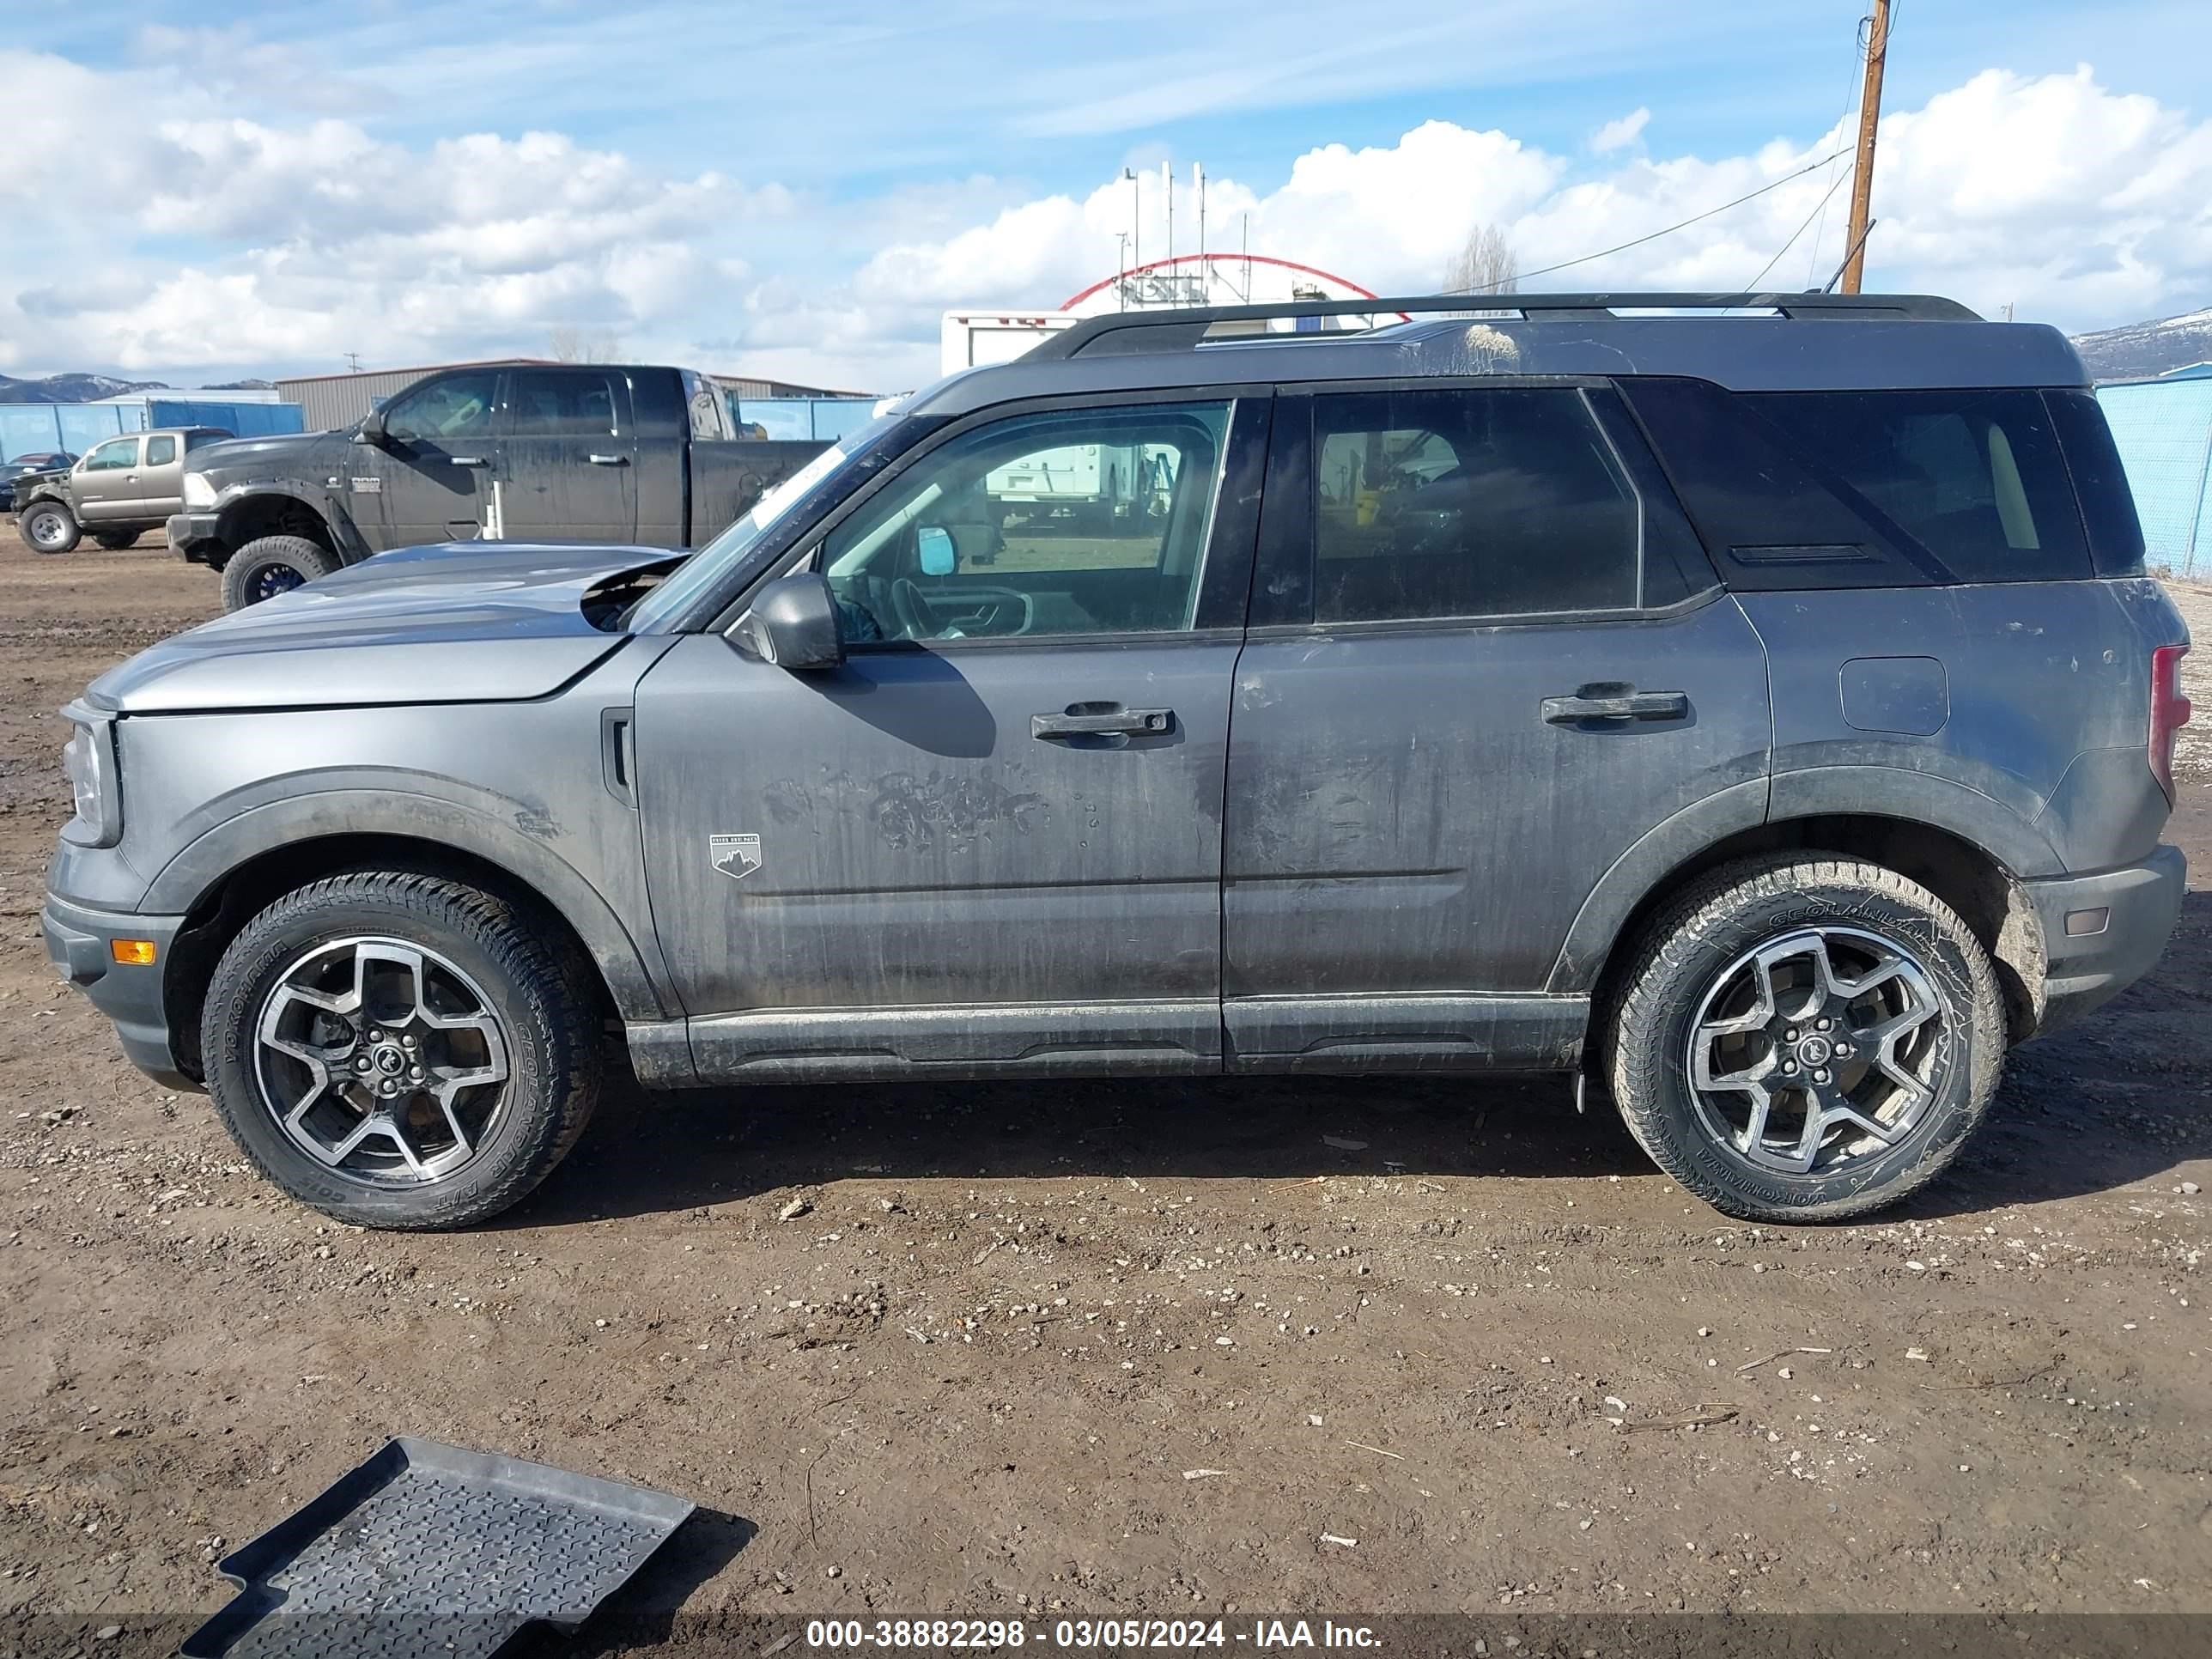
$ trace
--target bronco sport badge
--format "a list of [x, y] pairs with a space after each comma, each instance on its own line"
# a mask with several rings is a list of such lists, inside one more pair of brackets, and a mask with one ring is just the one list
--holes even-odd
[[756, 834], [717, 834], [709, 836], [710, 860], [714, 869], [733, 879], [741, 879], [760, 867], [763, 861], [759, 836]]

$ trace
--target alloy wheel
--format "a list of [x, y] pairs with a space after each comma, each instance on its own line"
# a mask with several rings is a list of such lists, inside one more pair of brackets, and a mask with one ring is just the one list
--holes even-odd
[[482, 987], [450, 959], [428, 948], [387, 938], [362, 937], [319, 945], [286, 968], [264, 1000], [256, 1025], [256, 1074], [263, 1101], [283, 1134], [310, 1158], [343, 1176], [372, 1186], [404, 1186], [446, 1178], [471, 1160], [495, 1127], [504, 1108], [509, 1079], [508, 1042]]
[[252, 589], [252, 601], [257, 603], [304, 586], [304, 578], [296, 568], [286, 564], [270, 564], [254, 574]]
[[1727, 1154], [1755, 1170], [1796, 1175], [1824, 1172], [1898, 1146], [1918, 1126], [1938, 1094], [1948, 1054], [1949, 1001], [1938, 980], [1909, 948], [1875, 933], [1854, 927], [1818, 927], [1790, 931], [1741, 954], [1717, 976], [1698, 1007], [1689, 1039], [1686, 1066], [1701, 1127]]

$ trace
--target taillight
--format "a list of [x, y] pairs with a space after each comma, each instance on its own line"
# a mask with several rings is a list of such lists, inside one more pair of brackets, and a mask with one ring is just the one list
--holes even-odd
[[2181, 692], [2180, 662], [2190, 648], [2187, 645], [2170, 645], [2155, 647], [2152, 653], [2148, 753], [2150, 768], [2171, 801], [2174, 797], [2172, 761], [2178, 732], [2191, 718], [2192, 704]]

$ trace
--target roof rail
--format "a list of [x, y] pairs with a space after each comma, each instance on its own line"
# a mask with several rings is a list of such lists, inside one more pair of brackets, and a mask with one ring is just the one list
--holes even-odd
[[[1828, 294], [1814, 290], [1758, 293], [1600, 292], [1570, 294], [1445, 295], [1329, 301], [1301, 301], [1231, 307], [1132, 311], [1098, 315], [1047, 337], [1024, 355], [1030, 360], [1068, 359], [1080, 356], [1179, 351], [1199, 346], [1214, 324], [1296, 318], [1400, 314], [1519, 312], [1526, 320], [1613, 321], [1622, 308], [1684, 311], [1771, 310], [1790, 319], [1980, 321], [1979, 315], [1953, 300], [1925, 295]], [[1295, 337], [1269, 336], [1273, 342]]]

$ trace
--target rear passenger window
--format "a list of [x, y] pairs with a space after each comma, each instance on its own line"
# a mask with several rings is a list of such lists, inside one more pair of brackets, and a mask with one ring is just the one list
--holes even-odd
[[1905, 391], [1759, 394], [1743, 399], [1785, 436], [1798, 456], [1851, 507], [1878, 526], [1915, 542], [1957, 580], [1970, 582], [2076, 578], [2089, 574], [2088, 557], [2066, 466], [2042, 395], [2033, 391]]
[[1315, 398], [1315, 621], [1321, 623], [1508, 616], [1634, 608], [1639, 601], [1640, 504], [1579, 389], [1547, 387], [1323, 395]]
[[618, 435], [617, 389], [612, 377], [597, 374], [520, 371], [516, 374], [511, 399], [513, 434], [519, 436], [580, 436], [609, 437]]
[[176, 459], [177, 441], [173, 435], [152, 436], [147, 440], [145, 465], [149, 467], [168, 465]]

